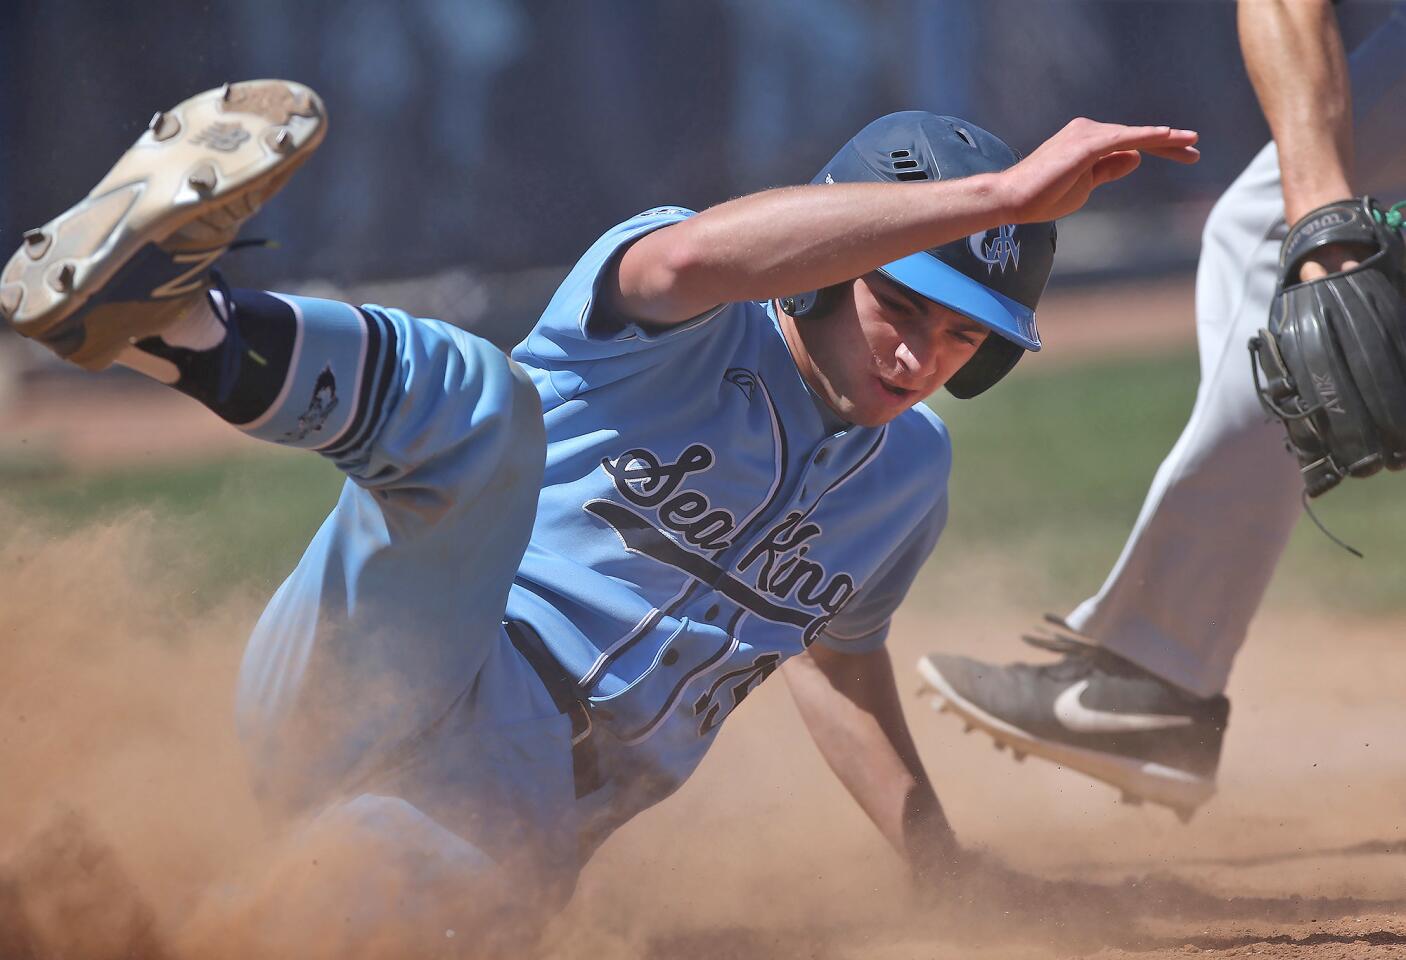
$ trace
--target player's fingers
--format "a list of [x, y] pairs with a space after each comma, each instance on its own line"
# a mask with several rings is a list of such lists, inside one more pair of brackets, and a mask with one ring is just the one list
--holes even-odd
[[1184, 164], [1189, 164], [1197, 162], [1201, 155], [1199, 149], [1190, 145], [1177, 147], [1142, 147], [1142, 152], [1161, 158]]
[[1193, 130], [1162, 125], [1132, 125], [1102, 122], [1080, 117], [1069, 122], [1061, 133], [1073, 138], [1101, 143], [1110, 149], [1129, 148], [1138, 148], [1142, 145], [1193, 146], [1199, 139], [1199, 134]]
[[1299, 279], [1304, 282], [1321, 278], [1330, 274], [1350, 270], [1360, 265], [1360, 258], [1370, 253], [1370, 248], [1360, 244], [1333, 243], [1327, 245], [1311, 253], [1300, 268]]
[[1174, 145], [1192, 145], [1199, 141], [1199, 132], [1189, 129], [1173, 128], [1165, 125], [1151, 126], [1137, 126], [1111, 125], [1116, 128], [1115, 137], [1122, 142], [1137, 142], [1152, 146], [1157, 144]]
[[1161, 155], [1161, 151], [1181, 151], [1194, 146], [1199, 141], [1199, 135], [1196, 131], [1165, 126], [1129, 126], [1117, 124], [1098, 124], [1096, 129], [1090, 131], [1092, 140], [1097, 143], [1103, 153], [1121, 150], [1141, 150]]
[[1100, 158], [1091, 168], [1092, 182], [1094, 187], [1125, 177], [1138, 167], [1141, 161], [1141, 154], [1135, 150], [1125, 150], [1114, 152]]

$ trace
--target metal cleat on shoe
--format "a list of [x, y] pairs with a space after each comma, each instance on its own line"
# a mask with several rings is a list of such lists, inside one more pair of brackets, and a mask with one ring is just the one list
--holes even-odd
[[0, 288], [0, 314], [6, 321], [10, 321], [19, 309], [22, 296], [22, 287], [16, 284]]
[[214, 191], [216, 184], [216, 174], [214, 168], [209, 164], [204, 164], [189, 175], [187, 182], [191, 188], [203, 195], [207, 195]]
[[148, 128], [155, 140], [159, 142], [167, 140], [176, 135], [180, 129], [180, 123], [169, 113], [158, 111], [152, 118]]
[[49, 282], [53, 289], [59, 292], [67, 292], [72, 290], [74, 286], [75, 270], [74, 266], [71, 262], [60, 265], [57, 270], [51, 273]]
[[25, 251], [31, 259], [37, 260], [43, 257], [49, 248], [51, 239], [47, 233], [41, 229], [36, 228], [27, 231], [22, 235], [25, 242]]

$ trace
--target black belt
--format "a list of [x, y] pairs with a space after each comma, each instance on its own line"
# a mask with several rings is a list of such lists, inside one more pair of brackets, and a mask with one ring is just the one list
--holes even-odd
[[584, 797], [602, 786], [596, 749], [592, 737], [592, 720], [588, 707], [581, 698], [577, 683], [564, 669], [533, 628], [523, 621], [505, 620], [503, 626], [511, 642], [538, 676], [558, 710], [570, 718], [572, 731], [572, 757], [576, 798]]

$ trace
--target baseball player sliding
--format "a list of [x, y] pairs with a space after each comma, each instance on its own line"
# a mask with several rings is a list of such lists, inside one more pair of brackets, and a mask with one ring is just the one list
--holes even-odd
[[[945, 427], [920, 401], [944, 384], [961, 397], [982, 393], [1039, 343], [1033, 312], [1053, 264], [1056, 219], [1081, 207], [1095, 187], [1131, 173], [1143, 153], [1193, 163], [1195, 132], [1075, 120], [1023, 160], [998, 138], [967, 121], [912, 111], [879, 118], [844, 146], [810, 186], [763, 191], [696, 214], [677, 207], [655, 208], [611, 228], [583, 255], [510, 359], [471, 333], [396, 310], [228, 288], [211, 269], [245, 222], [309, 156], [327, 132], [323, 104], [297, 83], [260, 79], [201, 94], [158, 116], [88, 197], [27, 237], [0, 276], [0, 306], [17, 330], [89, 370], [121, 362], [188, 394], [249, 435], [326, 455], [348, 476], [339, 501], [256, 625], [239, 674], [237, 718], [262, 795], [302, 826], [288, 840], [289, 861], [356, 864], [277, 889], [266, 952], [313, 927], [362, 949], [395, 918], [406, 941], [425, 936], [442, 953], [446, 928], [476, 957], [514, 948], [567, 900], [583, 863], [610, 831], [679, 788], [746, 695], [789, 659], [788, 683], [826, 759], [888, 841], [924, 876], [939, 877], [963, 861], [904, 723], [885, 641], [891, 616], [945, 525], [950, 451]], [[391, 897], [368, 896], [369, 877], [398, 877]], [[299, 913], [299, 902], [330, 904], [327, 915]]]
[[[1212, 793], [1230, 706], [1224, 692], [1232, 663], [1300, 512], [1303, 493], [1322, 493], [1344, 476], [1401, 466], [1400, 444], [1406, 412], [1402, 259], [1398, 214], [1352, 199], [1354, 149], [1368, 178], [1400, 153], [1400, 99], [1406, 92], [1406, 14], [1401, 7], [1347, 60], [1330, 0], [1243, 0], [1237, 11], [1245, 63], [1274, 138], [1216, 203], [1205, 228], [1196, 286], [1196, 317], [1202, 379], [1189, 423], [1158, 471], [1124, 551], [1101, 589], [1063, 618], [1049, 615], [1050, 634], [1026, 639], [1064, 655], [1055, 664], [994, 666], [938, 653], [921, 659], [918, 670], [947, 707], [1018, 753], [1042, 756], [1121, 788], [1130, 801], [1150, 800], [1172, 807], [1186, 820]], [[1266, 324], [1280, 336], [1277, 349], [1257, 346], [1257, 363], [1269, 376], [1259, 387], [1247, 363], [1246, 344]], [[1265, 410], [1285, 417], [1300, 458], [1285, 450], [1285, 431]]]

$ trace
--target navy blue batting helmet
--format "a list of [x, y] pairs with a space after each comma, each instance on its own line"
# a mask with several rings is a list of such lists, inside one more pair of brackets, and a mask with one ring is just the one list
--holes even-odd
[[[945, 385], [951, 394], [963, 399], [977, 396], [1008, 373], [1024, 353], [1042, 348], [1035, 322], [1035, 308], [1052, 270], [1057, 230], [1052, 222], [1004, 225], [904, 257], [879, 268], [883, 274], [916, 293], [972, 319], [992, 331], [975, 354]], [[883, 116], [863, 128], [828, 162], [812, 183], [944, 181], [1003, 170], [1017, 163], [1020, 156], [998, 137], [965, 120], [918, 111], [904, 111]], [[783, 309], [798, 318], [817, 309], [837, 288], [783, 298]]]

